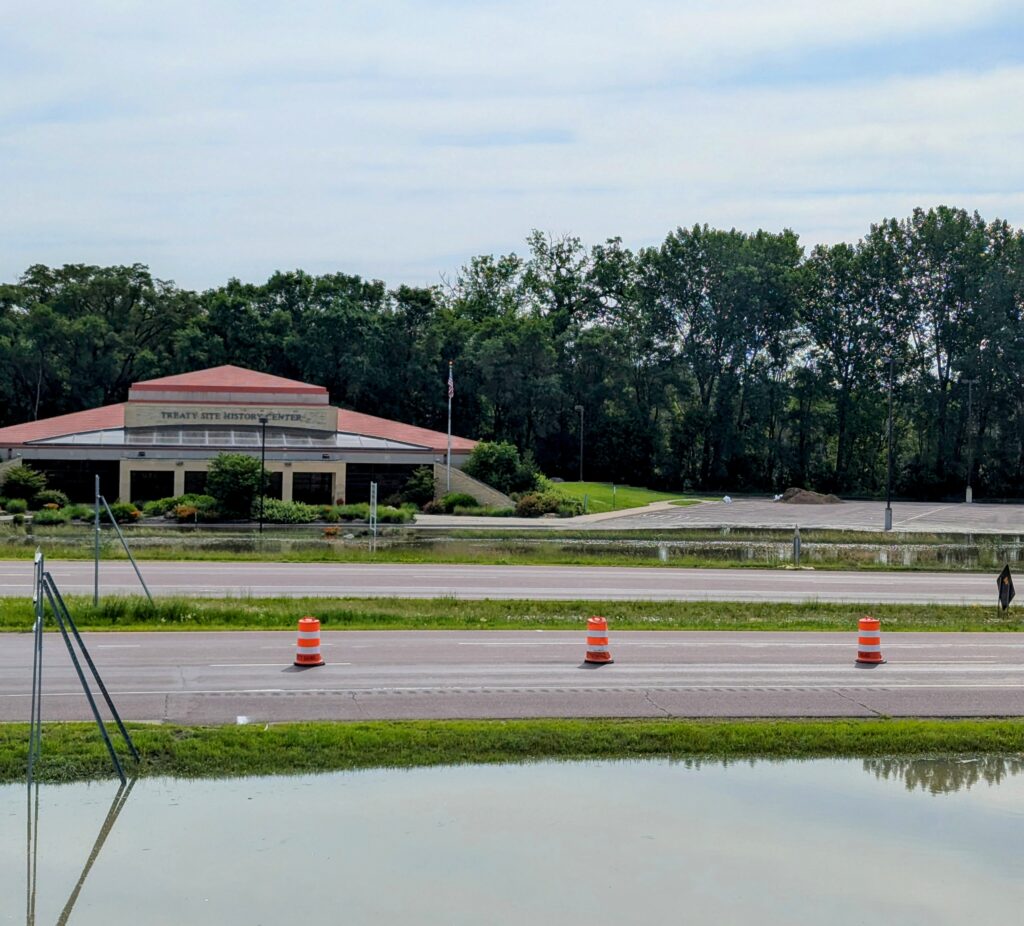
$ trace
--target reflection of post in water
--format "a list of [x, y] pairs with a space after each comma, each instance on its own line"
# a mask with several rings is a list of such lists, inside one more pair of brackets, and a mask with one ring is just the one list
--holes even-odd
[[1024, 774], [1024, 759], [994, 755], [964, 759], [927, 759], [875, 758], [863, 760], [864, 770], [886, 780], [902, 778], [908, 791], [918, 789], [936, 794], [953, 792], [970, 788], [982, 780], [990, 785], [999, 783], [1008, 776]]
[[[70, 916], [87, 877], [129, 796], [135, 783], [135, 778], [127, 783], [119, 786], [81, 873], [57, 921], [57, 926], [65, 926]], [[33, 812], [30, 786], [28, 853], [27, 926], [35, 926], [36, 871], [37, 867], [36, 861], [38, 848], [39, 788], [38, 783], [36, 787], [34, 814]]]
[[39, 802], [39, 784], [35, 785], [33, 798], [33, 786], [30, 781], [27, 789], [28, 797], [27, 820], [27, 895], [26, 922], [27, 926], [34, 926], [35, 921], [36, 880], [37, 864]]

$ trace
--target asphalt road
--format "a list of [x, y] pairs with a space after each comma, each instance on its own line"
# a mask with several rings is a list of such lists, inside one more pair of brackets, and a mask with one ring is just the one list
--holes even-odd
[[[315, 564], [204, 562], [200, 563], [147, 561], [140, 566], [154, 596], [269, 596], [448, 597], [476, 599], [626, 600], [753, 600], [885, 603], [971, 603], [996, 604], [996, 576], [973, 573], [846, 572], [803, 570], [704, 569], [593, 567], [360, 564]], [[48, 566], [64, 594], [92, 595], [93, 567], [90, 562], [48, 561]], [[101, 565], [101, 594], [141, 594], [141, 588], [130, 564], [124, 562], [106, 562]], [[33, 564], [25, 561], [0, 561], [0, 596], [30, 596]]]
[[[882, 634], [884, 666], [856, 668], [855, 634], [647, 632], [616, 633], [612, 627], [610, 645], [615, 664], [584, 668], [584, 632], [329, 632], [322, 635], [327, 666], [299, 671], [292, 664], [296, 635], [287, 632], [85, 634], [86, 641], [120, 711], [126, 719], [197, 724], [216, 723], [422, 718], [645, 717], [1024, 716], [1024, 634]], [[59, 636], [48, 633], [44, 651], [43, 720], [87, 720], [90, 712]], [[0, 651], [0, 721], [26, 721], [29, 716], [32, 637], [28, 634], [5, 636]]]

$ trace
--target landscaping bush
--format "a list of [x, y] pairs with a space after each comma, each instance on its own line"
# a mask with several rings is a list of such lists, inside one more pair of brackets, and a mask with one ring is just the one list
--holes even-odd
[[344, 521], [369, 520], [369, 505], [365, 503], [359, 504], [352, 504], [335, 506], [333, 510], [337, 515], [339, 520]]
[[408, 523], [414, 520], [414, 512], [407, 508], [396, 508], [389, 506], [378, 507], [377, 517], [379, 523], [388, 523], [393, 524], [404, 523]]
[[260, 494], [261, 475], [265, 472], [261, 467], [259, 459], [245, 454], [219, 453], [211, 463], [207, 475], [206, 492], [215, 499], [224, 516], [230, 518], [249, 518], [253, 509], [253, 504]]
[[478, 443], [462, 467], [463, 472], [507, 494], [518, 492], [531, 492], [538, 488], [539, 472], [530, 454], [526, 454], [521, 458], [518, 449], [510, 442], [489, 442], [483, 441]]
[[562, 517], [568, 517], [581, 514], [583, 509], [582, 500], [576, 499], [553, 490], [538, 492], [528, 493], [520, 497], [517, 502], [515, 511], [516, 515], [523, 517], [538, 517], [548, 514], [557, 514]]
[[48, 525], [64, 524], [70, 519], [64, 510], [52, 509], [44, 509], [37, 512], [33, 517], [33, 524], [41, 526]]
[[70, 504], [68, 496], [64, 492], [53, 489], [44, 489], [36, 493], [35, 500], [35, 504], [40, 507], [46, 506], [52, 504], [59, 508], [65, 508]]
[[148, 518], [165, 516], [175, 508], [184, 503], [180, 498], [174, 497], [168, 497], [145, 502], [142, 507], [143, 516]]
[[45, 489], [47, 480], [45, 474], [37, 471], [25, 464], [20, 464], [8, 470], [3, 480], [2, 487], [5, 496], [10, 500], [17, 499], [23, 500], [30, 505], [34, 502], [37, 494]]
[[422, 506], [422, 512], [425, 514], [446, 514], [444, 504], [439, 500], [431, 500]]
[[[274, 498], [266, 498], [264, 504], [263, 519], [269, 523], [295, 524], [306, 523], [311, 523], [319, 519], [321, 515], [320, 507], [299, 502], [287, 502]], [[253, 516], [258, 518], [259, 504], [259, 499], [257, 499], [253, 509]]]
[[[133, 503], [127, 502], [116, 502], [109, 506], [115, 521], [120, 524], [127, 523], [133, 523], [139, 519], [142, 513]], [[104, 509], [101, 513], [101, 518], [106, 519], [109, 517]]]
[[67, 516], [69, 520], [91, 520], [94, 515], [94, 509], [89, 506], [77, 504], [68, 506], [62, 510]]
[[0, 496], [0, 510], [5, 510], [8, 499], [5, 497]]
[[479, 507], [479, 502], [475, 497], [467, 493], [454, 492], [446, 495], [441, 499], [441, 503], [446, 513], [452, 513], [456, 507]]
[[5, 509], [9, 514], [16, 515], [25, 513], [28, 508], [28, 504], [24, 499], [18, 498], [9, 498], [5, 506]]
[[[420, 508], [434, 499], [435, 487], [434, 476], [432, 467], [425, 466], [416, 469], [404, 486], [401, 493], [401, 501], [411, 502]], [[388, 499], [389, 505], [392, 500]]]
[[495, 508], [483, 506], [458, 506], [452, 513], [456, 515], [475, 516], [502, 517], [510, 517], [516, 514], [515, 507]]

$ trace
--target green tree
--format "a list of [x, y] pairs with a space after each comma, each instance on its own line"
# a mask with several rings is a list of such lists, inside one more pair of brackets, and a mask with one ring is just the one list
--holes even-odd
[[39, 492], [45, 490], [47, 479], [46, 475], [25, 464], [21, 464], [13, 467], [6, 472], [0, 490], [0, 494], [10, 499], [23, 499], [32, 507]]
[[521, 457], [518, 449], [510, 442], [491, 442], [481, 441], [476, 446], [462, 467], [465, 473], [505, 493], [528, 491], [536, 488], [539, 474], [533, 461], [529, 456]]
[[245, 454], [220, 453], [211, 462], [207, 477], [206, 492], [217, 501], [225, 517], [232, 518], [247, 518], [251, 515], [254, 503], [260, 494], [261, 478], [266, 481], [267, 475], [261, 468], [259, 459]]

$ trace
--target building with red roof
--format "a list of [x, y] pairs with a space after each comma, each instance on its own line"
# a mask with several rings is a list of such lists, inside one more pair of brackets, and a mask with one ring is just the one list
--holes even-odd
[[[333, 407], [326, 388], [229, 365], [133, 383], [126, 402], [0, 429], [0, 461], [19, 459], [48, 475], [48, 486], [66, 491], [73, 500], [86, 501], [93, 498], [95, 475], [100, 477], [103, 496], [136, 502], [203, 491], [209, 462], [220, 452], [240, 452], [265, 456], [270, 496], [319, 504], [367, 501], [371, 482], [376, 482], [381, 500], [399, 490], [418, 466], [444, 464], [449, 440], [445, 433]], [[459, 468], [477, 442], [451, 436], [451, 467]]]

